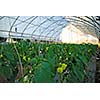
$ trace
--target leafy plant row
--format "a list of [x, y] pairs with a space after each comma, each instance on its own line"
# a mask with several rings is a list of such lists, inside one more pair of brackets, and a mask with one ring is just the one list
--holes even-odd
[[[95, 54], [95, 53], [97, 46], [98, 45], [86, 44], [63, 44], [56, 44], [50, 43], [52, 44], [44, 43], [36, 43], [24, 41], [20, 41], [19, 43], [13, 44], [7, 43], [9, 44], [0, 44], [0, 76], [4, 77], [9, 82], [15, 82], [34, 83], [32, 82], [39, 83], [54, 83], [58, 82], [62, 83], [67, 82], [86, 82], [89, 76], [88, 77], [88, 72], [87, 70], [89, 66], [88, 67], [88, 63], [93, 54]], [[19, 62], [19, 58], [20, 57], [21, 62], [22, 66], [22, 70]], [[19, 53], [17, 54], [16, 50], [17, 49], [18, 52]], [[14, 44], [16, 47], [16, 49], [15, 50]], [[18, 54], [19, 54], [19, 56], [18, 58]]]

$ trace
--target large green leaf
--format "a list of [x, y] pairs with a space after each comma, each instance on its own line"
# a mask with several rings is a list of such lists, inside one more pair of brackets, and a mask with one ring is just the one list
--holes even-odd
[[51, 78], [52, 74], [50, 68], [50, 64], [47, 62], [42, 62], [40, 66], [37, 66], [37, 68], [35, 72], [35, 77], [34, 75], [35, 82], [42, 83], [48, 83], [52, 82], [52, 76]]
[[0, 75], [5, 76], [3, 77], [9, 78], [13, 75], [12, 70], [10, 67], [11, 66], [0, 66]]
[[79, 81], [80, 82], [82, 82], [84, 78], [84, 73], [82, 73], [78, 67], [74, 65], [72, 65], [72, 70], [75, 75]]

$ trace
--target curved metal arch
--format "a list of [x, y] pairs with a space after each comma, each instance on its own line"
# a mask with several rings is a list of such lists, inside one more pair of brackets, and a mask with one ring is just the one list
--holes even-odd
[[[85, 24], [89, 25], [90, 26], [92, 27], [95, 28], [93, 27], [94, 25], [94, 24], [84, 19], [83, 19], [82, 20], [80, 19], [80, 20], [78, 20], [79, 18], [77, 19], [70, 18], [69, 20], [74, 20], [69, 22], [79, 21], [78, 22], [84, 23]], [[97, 29], [99, 29], [99, 27], [96, 27]], [[68, 19], [68, 18], [67, 18]], [[87, 23], [86, 23], [87, 22]], [[90, 24], [89, 23], [90, 23]], [[93, 25], [93, 26], [92, 26]]]
[[28, 27], [38, 16], [37, 16], [33, 18], [27, 25], [22, 32], [22, 34], [23, 36], [24, 32]]
[[[30, 19], [27, 19], [23, 21], [19, 19], [17, 20], [20, 21], [20, 24], [25, 23], [29, 24], [27, 23], [29, 22], [25, 21]], [[17, 18], [9, 17], [11, 16], [5, 16], [8, 18], [16, 20], [15, 19]], [[31, 25], [35, 26], [35, 25], [31, 23]], [[17, 24], [13, 25], [16, 26], [16, 25]]]
[[[65, 17], [62, 16], [62, 18], [57, 20], [53, 20], [55, 19], [50, 20], [51, 21], [55, 22], [56, 21], [60, 21], [64, 20], [67, 21]], [[50, 19], [46, 18], [47, 19], [49, 20]], [[57, 25], [59, 25], [58, 23]]]
[[2, 16], [1, 18], [0, 16], [0, 20], [1, 20], [6, 16]]
[[50, 40], [52, 40], [52, 38], [54, 38], [54, 40], [55, 40], [59, 39], [58, 35], [57, 31], [58, 32], [58, 31], [59, 30], [55, 31], [57, 33], [55, 37], [54, 37], [50, 37]]
[[45, 38], [50, 34], [52, 34], [49, 32], [54, 32], [52, 31], [57, 30], [55, 29], [61, 26], [57, 26], [51, 30], [46, 34]]
[[65, 27], [66, 26], [61, 26], [62, 27], [55, 31], [55, 34], [53, 34], [49, 37], [52, 38], [56, 33], [57, 35], [54, 37], [56, 38], [58, 34], [58, 33], [57, 32]]
[[[91, 26], [92, 25], [96, 27], [95, 28], [99, 29], [99, 27], [95, 24], [93, 23], [95, 22], [97, 22], [89, 17], [85, 16], [87, 18], [93, 22], [92, 24], [90, 21], [86, 20], [83, 18], [77, 17], [77, 18], [82, 20], [91, 24], [91, 25], [88, 25]], [[91, 17], [92, 17], [92, 16], [91, 15]], [[94, 28], [95, 27], [93, 27], [93, 28]]]
[[[86, 16], [86, 18], [91, 19], [89, 20], [94, 21], [100, 28], [100, 24], [95, 20], [90, 18], [91, 17]], [[92, 17], [93, 19], [93, 16]]]
[[[81, 25], [82, 25], [82, 23], [84, 23], [83, 25], [89, 25], [89, 27], [93, 28], [95, 30], [95, 28], [99, 31], [99, 28], [97, 26], [95, 27], [95, 25], [94, 24], [88, 21], [88, 23], [86, 23], [86, 20], [83, 21], [81, 20], [72, 19], [73, 21], [69, 21], [73, 23], [76, 23], [77, 24], [77, 22], [74, 22], [74, 20], [76, 21], [81, 22]], [[95, 34], [99, 35], [96, 32]], [[91, 23], [93, 26], [90, 25]], [[87, 24], [90, 23], [90, 24]], [[76, 26], [74, 25], [74, 26]], [[81, 18], [82, 19], [82, 18]], [[71, 20], [71, 19], [70, 20]], [[81, 27], [81, 26], [80, 26]]]
[[[56, 34], [58, 35], [56, 32], [58, 32], [59, 30], [62, 30], [65, 26], [58, 26], [61, 27], [61, 28], [58, 29], [57, 28], [52, 29], [52, 31], [54, 31], [55, 32], [55, 34], [53, 32], [52, 35], [50, 37], [50, 39]], [[47, 35], [45, 36], [46, 39]], [[49, 32], [49, 35], [51, 31]], [[55, 29], [56, 31], [54, 31]], [[57, 29], [57, 30], [56, 29]]]
[[[99, 32], [97, 31], [95, 27], [95, 33]], [[100, 33], [98, 34], [96, 35], [98, 35], [97, 37], [99, 40], [99, 35]], [[94, 20], [94, 26], [96, 24]], [[93, 16], [91, 17], [95, 20]]]
[[12, 29], [14, 25], [19, 17], [19, 15], [15, 20], [10, 28], [9, 32], [8, 36], [9, 35], [10, 38], [10, 32]]
[[[100, 24], [97, 23], [95, 20], [93, 16], [91, 16], [92, 18], [89, 17], [87, 16], [84, 16], [93, 22], [93, 23], [90, 22], [82, 18], [79, 18], [82, 19], [90, 23], [93, 25], [93, 27], [95, 30], [100, 30], [100, 28], [96, 24], [100, 25]], [[98, 35], [98, 32], [96, 31], [96, 35]], [[93, 18], [93, 19], [92, 18]]]
[[94, 36], [97, 37], [97, 35], [95, 33], [95, 29], [94, 29], [90, 27], [85, 26], [87, 27], [80, 27], [80, 25], [75, 25], [73, 22], [72, 24], [73, 26], [77, 26], [75, 27], [80, 30], [82, 32], [86, 34], [89, 34]]
[[[94, 24], [97, 24], [99, 28], [99, 32], [96, 30], [96, 32], [98, 32], [97, 36], [98, 35], [97, 38], [100, 38], [100, 23], [99, 23], [95, 20], [95, 18], [92, 16], [92, 17], [94, 20], [93, 20]], [[92, 19], [91, 19], [92, 20]], [[96, 29], [96, 28], [95, 29]]]
[[[16, 26], [20, 24], [25, 23], [27, 21], [33, 18], [33, 16], [23, 21], [21, 20], [18, 21], [22, 21], [18, 23], [13, 26]], [[27, 22], [27, 23], [28, 23], [29, 22]]]
[[[32, 33], [32, 36], [34, 32], [43, 24], [49, 20], [46, 20], [42, 22]], [[51, 18], [54, 17], [53, 15]]]
[[[73, 22], [73, 21], [70, 21], [72, 25], [76, 26], [77, 27], [77, 26], [80, 26], [82, 29], [83, 27], [86, 28], [90, 27], [90, 26], [88, 26], [88, 24], [85, 24], [83, 22], [80, 22], [81, 23]], [[92, 29], [95, 29], [93, 26], [91, 26]], [[88, 27], [84, 27], [84, 26], [88, 26]], [[83, 27], [81, 25], [83, 25]], [[97, 30], [99, 30], [98, 28]], [[80, 24], [82, 24], [80, 25]]]
[[[66, 25], [64, 23], [63, 25], [59, 25], [55, 27], [46, 34], [46, 38], [50, 33], [50, 32], [55, 30], [59, 27], [62, 27], [62, 30]], [[57, 22], [56, 20], [55, 24]]]
[[[58, 21], [62, 21], [60, 20], [56, 20], [56, 21], [52, 23], [47, 27], [46, 28], [46, 29], [41, 32], [40, 37], [47, 29], [48, 31], [48, 27], [49, 29], [51, 25], [52, 27], [52, 25], [57, 23]], [[59, 24], [56, 25], [61, 26]], [[45, 34], [48, 35], [50, 34]]]
[[[95, 27], [94, 26], [95, 29], [95, 33], [97, 33], [97, 31]], [[93, 16], [91, 17], [95, 20]], [[94, 25], [96, 24], [94, 21]]]

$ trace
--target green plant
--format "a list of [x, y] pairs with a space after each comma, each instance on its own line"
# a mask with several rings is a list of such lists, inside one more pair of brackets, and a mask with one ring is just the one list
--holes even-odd
[[[74, 44], [59, 44], [49, 43], [51, 44], [45, 43], [36, 43], [24, 41], [20, 41], [16, 43], [14, 48], [14, 44], [10, 43], [6, 44], [0, 44], [0, 75], [2, 75], [5, 77], [6, 77], [9, 82], [15, 82], [17, 74], [18, 74], [18, 66], [23, 65], [23, 75], [16, 80], [19, 82], [23, 82], [27, 83], [32, 82], [42, 83], [61, 82], [84, 82], [88, 75], [88, 73], [86, 70], [88, 66], [88, 63], [90, 59], [95, 53], [97, 46], [98, 45], [86, 44], [78, 44], [80, 45]], [[20, 61], [19, 59], [20, 57]]]

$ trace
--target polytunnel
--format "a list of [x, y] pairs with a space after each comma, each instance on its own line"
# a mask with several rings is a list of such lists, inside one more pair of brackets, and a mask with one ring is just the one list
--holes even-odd
[[100, 16], [0, 16], [0, 82], [15, 83], [79, 83], [100, 82], [100, 67], [99, 69], [100, 63]]
[[65, 17], [61, 16], [3, 16], [1, 17], [0, 18], [0, 28], [1, 36], [6, 37], [17, 38], [21, 38], [41, 40], [54, 41], [59, 41], [59, 35], [64, 27], [68, 24], [67, 19], [66, 21]]
[[99, 38], [100, 36], [99, 36], [100, 34], [99, 29], [100, 31], [99, 27], [100, 25], [99, 21], [98, 21], [95, 19], [99, 17], [97, 16], [98, 17], [90, 16], [1, 16], [0, 19], [0, 34], [1, 32], [0, 36], [3, 37], [20, 38], [33, 39], [40, 40], [55, 41], [59, 42], [60, 40], [60, 35], [62, 32], [64, 27], [65, 28], [67, 26], [72, 25], [76, 28], [78, 29], [85, 34], [88, 34], [93, 36], [97, 38]]

